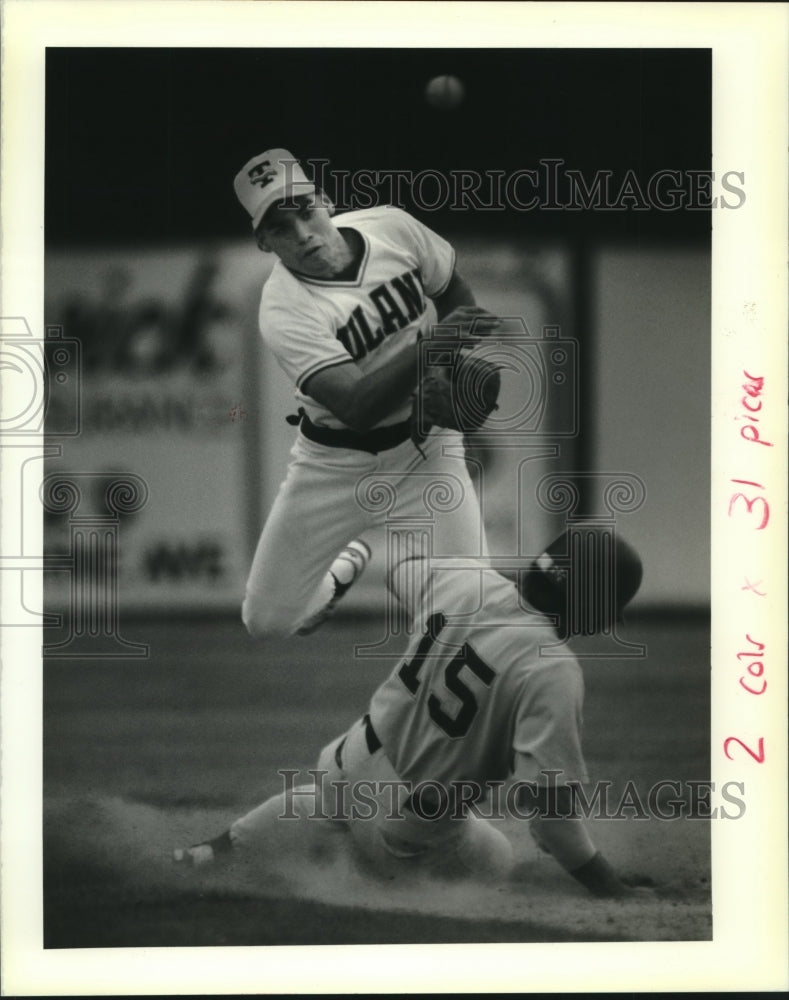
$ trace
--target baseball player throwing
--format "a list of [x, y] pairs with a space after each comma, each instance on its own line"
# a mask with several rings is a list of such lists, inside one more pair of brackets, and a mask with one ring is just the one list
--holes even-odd
[[[480, 561], [477, 568], [432, 568], [421, 558], [405, 560], [395, 567], [389, 586], [418, 625], [403, 659], [373, 695], [367, 714], [321, 751], [315, 775], [318, 784], [288, 788], [236, 821], [220, 838], [174, 852], [176, 860], [201, 866], [231, 852], [298, 847], [312, 854], [328, 838], [351, 848], [357, 860], [379, 872], [392, 875], [422, 866], [435, 874], [505, 877], [514, 865], [513, 851], [506, 837], [474, 809], [492, 783], [510, 780], [516, 814], [529, 820], [535, 842], [594, 895], [616, 897], [649, 892], [626, 884], [598, 852], [582, 817], [576, 814], [570, 785], [588, 780], [581, 748], [582, 678], [578, 661], [538, 613], [541, 592], [546, 594], [546, 607], [556, 608], [557, 583], [546, 552], [527, 575], [533, 604], [527, 603], [515, 585]], [[639, 586], [641, 571], [639, 557], [619, 539], [613, 569], [620, 581], [617, 602], [620, 608]], [[550, 645], [550, 657], [540, 651]]]
[[278, 258], [262, 292], [259, 319], [262, 336], [295, 386], [300, 430], [292, 450], [288, 470], [261, 534], [247, 583], [242, 618], [254, 637], [313, 631], [364, 569], [371, 551], [358, 536], [384, 525], [384, 513], [362, 506], [355, 492], [361, 478], [373, 474], [397, 490], [397, 517], [424, 516], [425, 476], [452, 486], [461, 501], [436, 519], [432, 544], [436, 554], [486, 556], [487, 547], [477, 498], [462, 457], [462, 434], [452, 431], [431, 431], [419, 452], [409, 437], [410, 398], [417, 381], [417, 342], [437, 319], [458, 329], [459, 335], [489, 331], [498, 321], [476, 306], [470, 288], [456, 270], [453, 247], [404, 211], [387, 207], [348, 212], [334, 222], [332, 207], [286, 149], [272, 149], [248, 161], [234, 180], [236, 195], [250, 216], [258, 247]]

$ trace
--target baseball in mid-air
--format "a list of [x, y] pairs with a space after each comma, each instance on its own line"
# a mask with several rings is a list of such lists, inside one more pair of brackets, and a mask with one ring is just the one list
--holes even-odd
[[446, 111], [457, 109], [463, 101], [465, 94], [465, 87], [461, 80], [453, 75], [438, 75], [429, 80], [425, 89], [425, 96], [429, 105], [437, 110]]

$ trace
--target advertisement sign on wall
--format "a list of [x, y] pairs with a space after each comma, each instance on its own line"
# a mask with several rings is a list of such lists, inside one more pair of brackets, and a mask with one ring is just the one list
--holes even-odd
[[[54, 252], [47, 259], [47, 320], [65, 342], [78, 344], [74, 363], [80, 364], [78, 400], [61, 391], [53, 378], [47, 416], [47, 434], [59, 453], [47, 459], [42, 494], [45, 513], [48, 609], [73, 599], [75, 562], [79, 557], [112, 564], [104, 575], [116, 573], [118, 598], [130, 609], [239, 607], [249, 560], [255, 485], [249, 456], [259, 450], [256, 373], [258, 347], [253, 305], [266, 263], [229, 250]], [[90, 554], [81, 557], [74, 548], [83, 541]]]

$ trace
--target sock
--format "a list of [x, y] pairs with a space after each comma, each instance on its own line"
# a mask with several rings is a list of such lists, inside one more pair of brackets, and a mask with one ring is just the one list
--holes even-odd
[[264, 847], [275, 856], [279, 853], [291, 853], [298, 848], [298, 843], [318, 821], [315, 817], [320, 814], [319, 800], [315, 788], [310, 785], [294, 787], [288, 796], [283, 792], [268, 799], [232, 824], [229, 833], [234, 847], [245, 849], [260, 849]]
[[[359, 564], [343, 549], [334, 560], [309, 602], [305, 615], [305, 620], [309, 620], [317, 613], [327, 607], [337, 596], [341, 596], [354, 580], [359, 570]], [[367, 547], [362, 543], [354, 543], [359, 547]]]
[[213, 850], [216, 855], [232, 853], [234, 844], [230, 830], [224, 832], [215, 838], [206, 842]]

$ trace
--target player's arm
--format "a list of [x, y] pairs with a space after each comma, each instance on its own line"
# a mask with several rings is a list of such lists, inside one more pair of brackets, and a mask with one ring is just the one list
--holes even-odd
[[401, 405], [415, 387], [417, 375], [417, 348], [415, 343], [402, 350], [387, 366], [367, 374], [362, 374], [352, 362], [327, 368], [317, 372], [302, 384], [301, 389], [317, 402], [331, 411], [336, 417], [353, 430], [363, 432], [373, 427]]
[[438, 320], [443, 321], [454, 310], [463, 307], [477, 305], [471, 288], [455, 268], [446, 289], [439, 295], [432, 299], [438, 315]]
[[[317, 372], [304, 382], [299, 388], [329, 410], [348, 427], [358, 431], [369, 430], [403, 404], [416, 387], [418, 348], [414, 342], [399, 353], [386, 366], [364, 375], [351, 363], [331, 366]], [[487, 311], [476, 306], [468, 285], [455, 271], [444, 292], [434, 300], [440, 320], [458, 325], [461, 337], [468, 334], [472, 324], [477, 320], [477, 333], [487, 332], [499, 323]]]
[[562, 786], [551, 788], [534, 784], [523, 784], [518, 789], [519, 810], [530, 815], [530, 831], [539, 847], [551, 855], [570, 874], [594, 895], [603, 899], [645, 894], [645, 890], [631, 886], [621, 878], [593, 843], [583, 818], [575, 813], [573, 798], [568, 787]]

